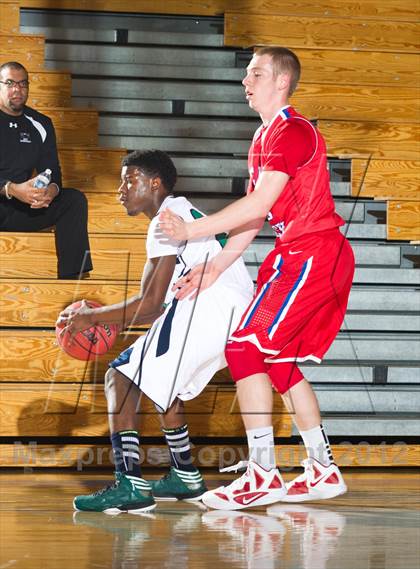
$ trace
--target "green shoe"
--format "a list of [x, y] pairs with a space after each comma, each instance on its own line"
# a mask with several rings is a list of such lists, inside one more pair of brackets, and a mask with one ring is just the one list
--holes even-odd
[[154, 509], [156, 506], [149, 483], [143, 479], [117, 472], [115, 474], [116, 479], [113, 484], [92, 494], [86, 495], [76, 496], [73, 503], [75, 510], [113, 513], [128, 512], [132, 513], [141, 512], [145, 512]]
[[200, 500], [203, 495], [207, 492], [207, 488], [199, 471], [190, 472], [181, 470], [171, 467], [170, 472], [161, 479], [157, 481], [150, 481], [154, 497], [158, 500], [188, 500], [193, 501]]

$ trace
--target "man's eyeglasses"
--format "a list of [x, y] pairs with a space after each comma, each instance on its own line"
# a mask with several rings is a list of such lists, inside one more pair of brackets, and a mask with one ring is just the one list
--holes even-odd
[[12, 89], [16, 87], [18, 87], [24, 89], [28, 89], [29, 85], [29, 81], [27, 80], [16, 81], [9, 79], [5, 81], [0, 81], [0, 83], [5, 84], [8, 89]]

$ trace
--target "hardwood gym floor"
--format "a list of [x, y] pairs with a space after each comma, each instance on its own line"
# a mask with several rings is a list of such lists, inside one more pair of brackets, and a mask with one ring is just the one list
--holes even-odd
[[[419, 567], [420, 557], [420, 479], [417, 471], [408, 469], [351, 469], [344, 473], [349, 487], [348, 494], [328, 502], [294, 505], [278, 503], [268, 508], [231, 512], [207, 511], [199, 506], [183, 502], [159, 502], [153, 513], [142, 515], [122, 514], [115, 516], [98, 513], [73, 512], [72, 499], [74, 495], [93, 491], [110, 482], [113, 473], [101, 471], [81, 474], [62, 470], [25, 472], [21, 470], [5, 470], [0, 473], [1, 491], [0, 523], [1, 537], [0, 569], [126, 569], [158, 567], [184, 569], [216, 568], [242, 569], [413, 569]], [[219, 474], [206, 473], [206, 479], [212, 488], [228, 481]], [[295, 472], [284, 475], [287, 480], [295, 476]]]

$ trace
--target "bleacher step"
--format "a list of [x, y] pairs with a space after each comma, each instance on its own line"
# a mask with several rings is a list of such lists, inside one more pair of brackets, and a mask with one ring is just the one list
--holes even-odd
[[235, 50], [223, 48], [192, 49], [188, 47], [183, 48], [174, 46], [170, 49], [150, 46], [129, 46], [121, 45], [115, 46], [107, 44], [103, 45], [87, 44], [63, 44], [50, 41], [45, 48], [45, 61], [55, 61], [106, 62], [117, 64], [123, 64], [132, 63], [139, 64], [143, 63], [147, 64], [154, 60], [164, 65], [218, 67], [235, 68], [236, 58]]

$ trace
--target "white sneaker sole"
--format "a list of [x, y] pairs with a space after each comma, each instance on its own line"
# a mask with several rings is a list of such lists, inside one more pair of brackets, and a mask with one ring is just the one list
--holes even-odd
[[231, 500], [227, 501], [217, 496], [212, 492], [206, 493], [202, 498], [203, 504], [210, 508], [220, 510], [238, 510], [248, 508], [253, 508], [268, 505], [282, 500], [287, 491], [285, 487], [284, 489], [275, 490], [271, 490], [270, 493], [247, 504], [242, 504]]
[[347, 492], [347, 487], [344, 483], [344, 485], [340, 485], [321, 492], [309, 492], [306, 494], [300, 494], [290, 495], [286, 494], [281, 500], [283, 502], [292, 503], [296, 503], [310, 501], [316, 501], [320, 500], [331, 499], [344, 494]]
[[140, 513], [147, 512], [156, 508], [156, 504], [152, 504], [152, 505], [137, 509], [121, 509], [117, 507], [113, 508], [109, 508], [102, 510], [82, 510], [76, 507], [73, 501], [73, 507], [76, 512], [100, 513], [101, 512], [106, 513], [112, 515], [116, 515], [122, 513]]
[[198, 496], [190, 498], [178, 498], [174, 496], [167, 496], [169, 497], [162, 496], [158, 496], [154, 495], [155, 502], [156, 501], [174, 501], [193, 502], [197, 502], [201, 501], [203, 497], [207, 492], [207, 489], [206, 492], [204, 492]]
[[110, 508], [103, 510], [103, 512], [108, 514], [115, 515], [121, 513], [132, 513], [130, 514], [142, 513], [150, 511], [156, 508], [156, 504], [152, 504], [152, 505], [137, 509], [126, 509], [114, 508]]

